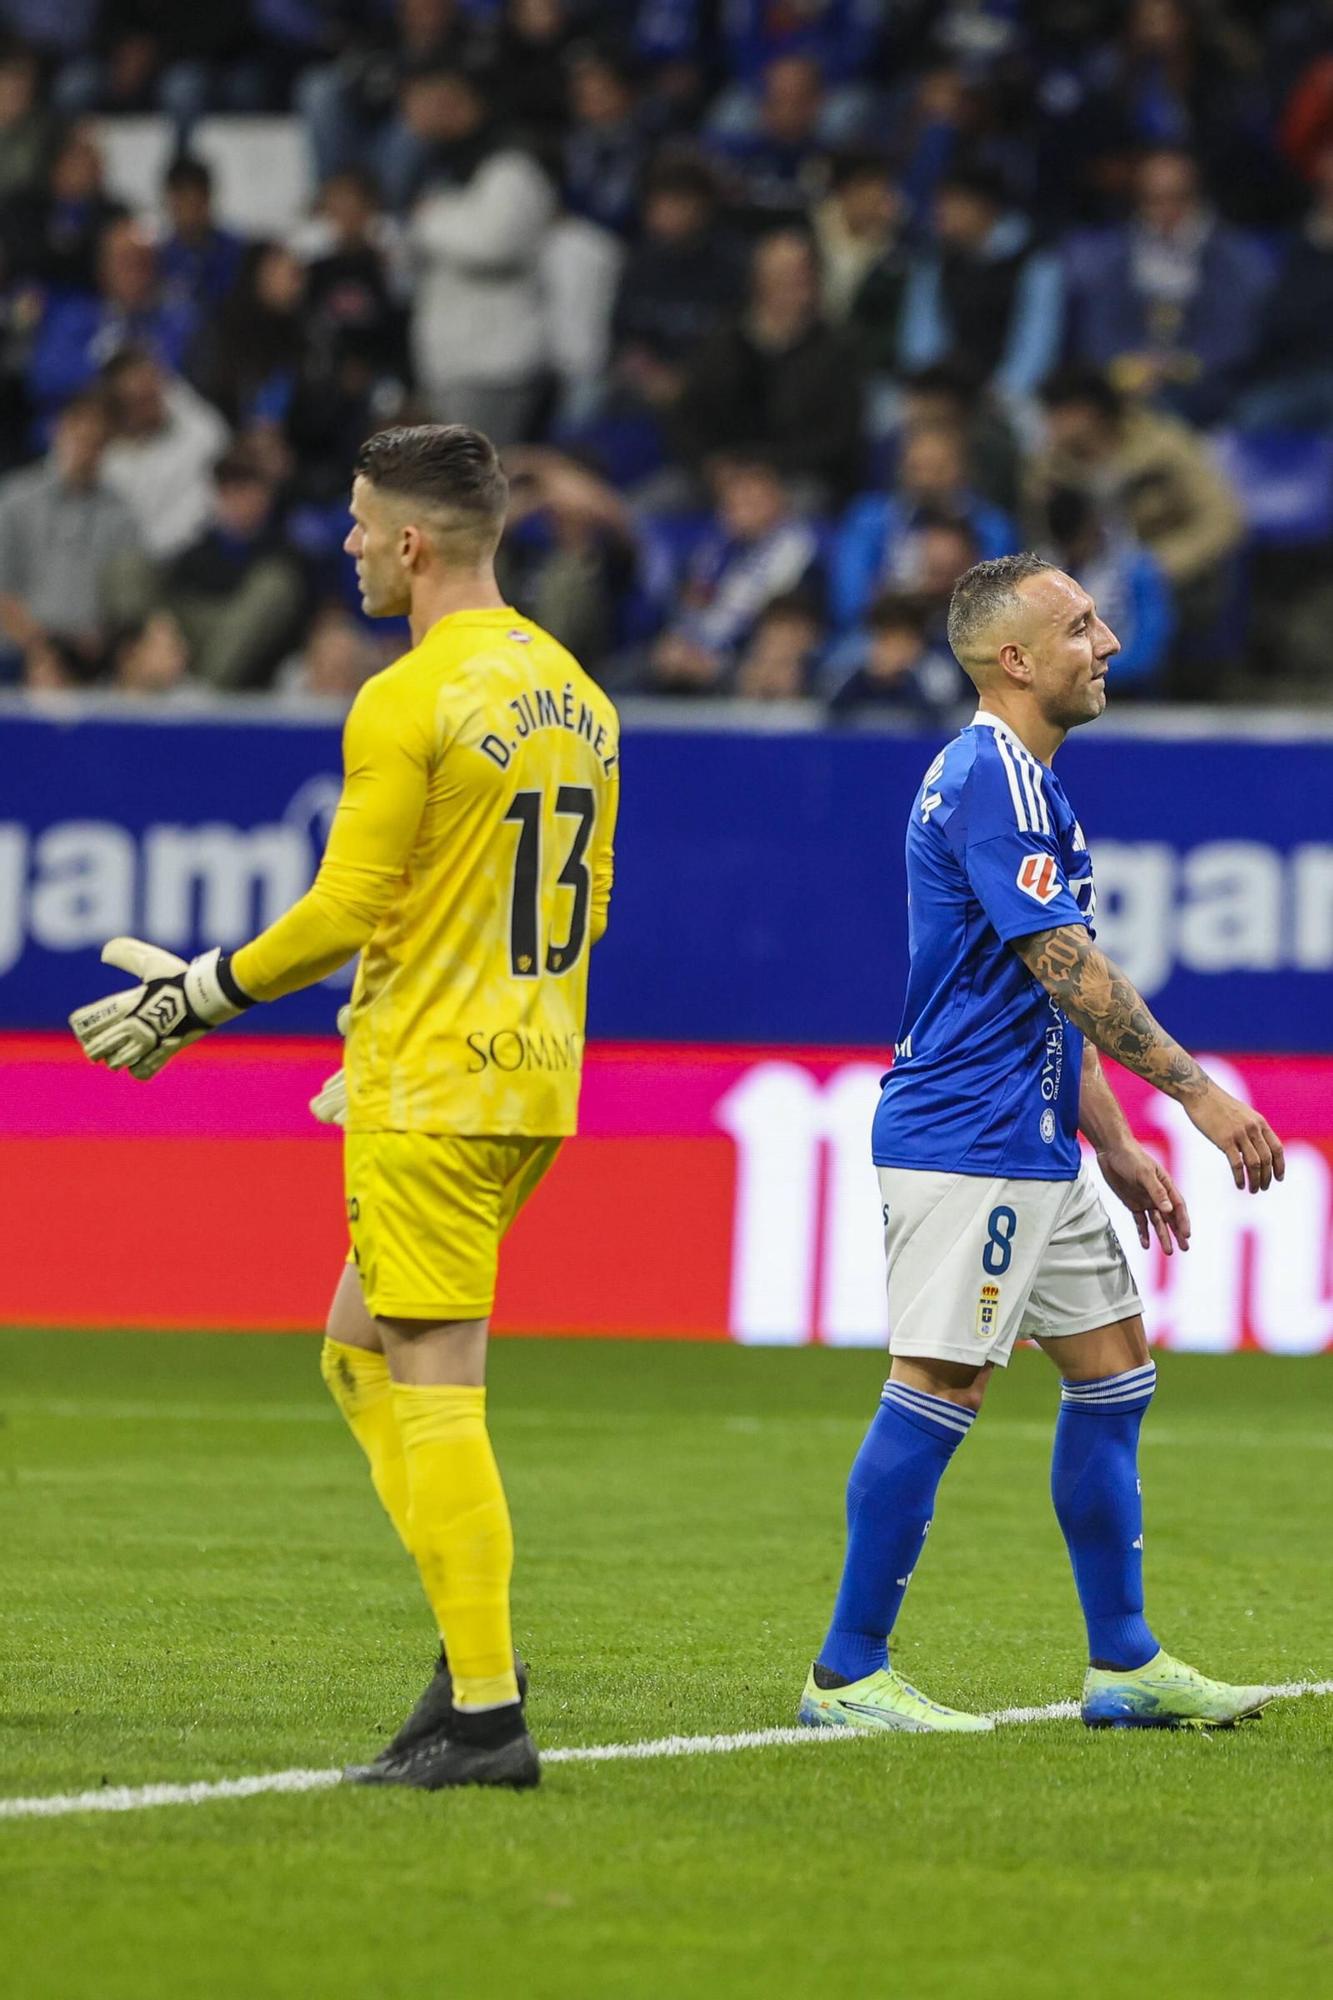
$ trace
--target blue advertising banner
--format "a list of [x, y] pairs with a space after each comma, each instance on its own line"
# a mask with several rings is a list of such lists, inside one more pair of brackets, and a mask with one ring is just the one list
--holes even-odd
[[[617, 894], [593, 975], [590, 1033], [608, 1039], [891, 1046], [905, 978], [903, 824], [937, 737], [649, 726], [626, 727]], [[0, 1028], [54, 1027], [107, 981], [96, 952], [109, 935], [130, 931], [189, 954], [210, 944], [237, 945], [283, 910], [312, 879], [338, 789], [338, 728], [274, 717], [219, 720], [193, 715], [139, 722], [96, 713], [46, 717], [9, 711], [0, 717]], [[1118, 734], [1109, 724], [1074, 737], [1060, 756], [1059, 774], [1087, 833], [1097, 871], [1100, 937], [1181, 1039], [1206, 1050], [1333, 1050], [1333, 738]], [[351, 973], [261, 1012], [264, 1030], [326, 1032]]]

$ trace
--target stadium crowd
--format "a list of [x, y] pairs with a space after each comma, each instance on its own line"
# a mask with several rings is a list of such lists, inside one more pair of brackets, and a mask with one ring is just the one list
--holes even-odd
[[[951, 583], [976, 558], [1036, 545], [1084, 580], [1122, 640], [1117, 697], [1207, 700], [1330, 683], [1324, 649], [1333, 538], [1333, 5], [1133, 0], [251, 0], [191, 9], [160, 0], [0, 0], [0, 680], [39, 691], [94, 684], [161, 701], [212, 688], [347, 698], [401, 644], [362, 620], [343, 542], [349, 463], [372, 429], [421, 418], [478, 423], [505, 445], [513, 498], [501, 565], [510, 598], [566, 640], [612, 691], [823, 700], [836, 715], [873, 710], [927, 719], [956, 708], [964, 691], [942, 633]], [[318, 197], [283, 240], [244, 240], [218, 218], [212, 174], [191, 143], [203, 116], [280, 112], [300, 120]], [[98, 121], [130, 112], [169, 119], [175, 151], [151, 213], [126, 205], [109, 182]]]

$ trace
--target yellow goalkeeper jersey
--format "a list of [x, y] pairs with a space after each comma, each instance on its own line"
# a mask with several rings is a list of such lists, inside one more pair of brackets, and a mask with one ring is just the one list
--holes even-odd
[[350, 1130], [560, 1136], [575, 1131], [583, 1049], [589, 949], [606, 928], [618, 794], [618, 724], [614, 706], [566, 650], [532, 621], [504, 608], [457, 612], [438, 621], [411, 652], [363, 686], [345, 724], [343, 789], [316, 882], [294, 907], [232, 959], [242, 989], [265, 1001], [315, 981], [361, 950], [346, 1048]]

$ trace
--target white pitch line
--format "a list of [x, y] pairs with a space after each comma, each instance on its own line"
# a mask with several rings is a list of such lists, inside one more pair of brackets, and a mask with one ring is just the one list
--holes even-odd
[[[226, 1780], [155, 1784], [141, 1787], [105, 1787], [81, 1793], [0, 1799], [0, 1819], [51, 1818], [83, 1813], [122, 1812], [172, 1805], [195, 1805], [271, 1793], [302, 1793], [332, 1788], [341, 1781], [341, 1769], [293, 1769]], [[543, 1764], [594, 1763], [724, 1754], [747, 1749], [867, 1740], [863, 1733], [849, 1730], [788, 1727], [710, 1736], [674, 1736], [637, 1742], [556, 1748], [542, 1751]], [[1034, 1707], [1012, 1707], [991, 1713], [990, 1720], [1003, 1725], [1069, 1720], [1078, 1717], [1077, 1703], [1063, 1702]], [[1268, 1698], [1333, 1695], [1333, 1680], [1276, 1684], [1263, 1689]]]

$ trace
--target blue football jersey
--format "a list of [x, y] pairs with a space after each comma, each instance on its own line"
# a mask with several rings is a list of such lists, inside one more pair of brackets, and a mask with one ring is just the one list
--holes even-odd
[[885, 1079], [872, 1131], [876, 1165], [1024, 1179], [1069, 1180], [1079, 1172], [1078, 1124], [1083, 1038], [1021, 961], [1009, 940], [1067, 924], [1093, 926], [1095, 899], [1091, 865], [1081, 829], [1057, 779], [998, 719], [981, 714], [932, 763], [914, 804], [906, 840], [910, 965], [904, 1014], [892, 1070]]

